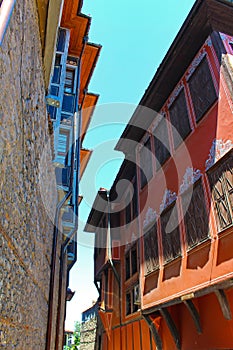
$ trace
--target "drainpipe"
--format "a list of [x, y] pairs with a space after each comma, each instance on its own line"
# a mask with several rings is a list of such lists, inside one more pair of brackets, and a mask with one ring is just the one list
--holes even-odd
[[16, 0], [3, 0], [2, 4], [0, 6], [0, 47], [2, 44], [2, 42], [7, 28], [9, 24], [10, 20], [13, 10]]
[[[77, 231], [78, 227], [78, 205], [79, 185], [80, 163], [81, 135], [82, 117], [82, 111], [83, 103], [79, 106], [80, 85], [81, 67], [81, 63], [82, 57], [88, 38], [86, 35], [83, 39], [84, 44], [80, 55], [78, 75], [77, 81], [76, 92], [76, 97], [74, 118], [73, 129], [74, 141], [75, 145], [73, 145], [72, 153], [72, 172], [71, 170], [72, 178], [72, 184], [75, 180], [75, 201], [74, 208], [75, 222], [74, 227], [66, 238], [61, 247], [60, 260], [59, 282], [58, 299], [57, 313], [56, 324], [56, 329], [55, 350], [59, 350], [59, 344], [60, 322], [61, 311], [62, 299], [62, 285], [64, 266], [64, 257], [68, 246], [73, 237]], [[75, 179], [73, 175], [75, 171]], [[64, 319], [63, 322], [64, 325]]]

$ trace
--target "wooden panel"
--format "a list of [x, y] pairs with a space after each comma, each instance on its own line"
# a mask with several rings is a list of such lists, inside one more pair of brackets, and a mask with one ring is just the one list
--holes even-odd
[[80, 154], [80, 180], [82, 176], [89, 160], [91, 155], [92, 151], [84, 149], [81, 149]]
[[[98, 45], [91, 44], [87, 43], [85, 47], [82, 58], [81, 65], [80, 90], [79, 103], [81, 104], [83, 100], [84, 96], [84, 91], [87, 87], [94, 69], [102, 46]], [[75, 50], [74, 53], [75, 55]]]
[[42, 49], [44, 49], [45, 41], [45, 36], [47, 20], [48, 6], [49, 0], [37, 0], [37, 4], [39, 17], [39, 25], [40, 33], [42, 44]]
[[133, 349], [136, 350], [141, 350], [141, 337], [140, 326], [139, 322], [134, 322], [133, 325], [133, 345], [134, 345]]
[[89, 94], [89, 93], [85, 95], [83, 103], [82, 112], [82, 120], [81, 139], [83, 140], [84, 137], [90, 122], [96, 104], [99, 96], [94, 94]]
[[151, 339], [150, 332], [149, 328], [144, 320], [141, 320], [140, 323], [141, 328], [142, 342], [143, 346], [142, 350], [151, 350]]
[[69, 54], [79, 57], [81, 53], [83, 46], [83, 39], [85, 35], [87, 35], [88, 30], [90, 25], [90, 17], [83, 15], [78, 15], [79, 1], [75, 0], [72, 1], [68, 0], [64, 0], [63, 11], [61, 22], [61, 27], [67, 28], [71, 30], [71, 37], [70, 41]]
[[113, 337], [114, 341], [113, 344], [113, 348], [114, 350], [121, 349], [121, 335], [120, 328], [116, 328], [113, 332]]
[[126, 331], [126, 327], [121, 327], [121, 331], [122, 343], [122, 350], [127, 350], [127, 346]]
[[127, 350], [134, 350], [133, 347], [133, 333], [132, 324], [130, 324], [126, 326], [127, 332]]
[[213, 81], [206, 56], [201, 62], [191, 77], [189, 81], [189, 86], [192, 99], [196, 116], [196, 120], [199, 121], [208, 110], [217, 98], [216, 92], [214, 86]]

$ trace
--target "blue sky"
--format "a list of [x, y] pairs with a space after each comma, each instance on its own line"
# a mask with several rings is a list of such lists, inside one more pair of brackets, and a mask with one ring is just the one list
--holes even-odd
[[78, 255], [78, 261], [71, 271], [70, 286], [76, 293], [72, 301], [68, 303], [66, 329], [73, 329], [74, 321], [80, 319], [80, 313], [91, 305], [92, 300], [95, 300], [98, 296], [93, 283], [93, 234], [82, 234], [82, 228], [87, 218], [97, 191], [99, 187], [110, 188], [124, 155], [113, 151], [114, 146], [121, 134], [134, 109], [139, 102], [186, 17], [194, 3], [194, 0], [169, 0], [165, 1], [151, 0], [140, 1], [136, 0], [84, 0], [82, 12], [92, 17], [92, 21], [88, 41], [103, 45], [102, 50], [89, 86], [89, 91], [100, 94], [97, 107], [84, 142], [85, 147], [93, 150], [92, 156], [81, 182], [80, 191], [85, 196], [80, 208], [80, 221]]

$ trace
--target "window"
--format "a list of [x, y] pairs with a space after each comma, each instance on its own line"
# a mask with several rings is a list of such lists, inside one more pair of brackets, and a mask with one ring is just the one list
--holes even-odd
[[178, 220], [177, 206], [173, 205], [167, 210], [165, 211], [161, 214], [161, 225], [162, 237], [163, 253], [164, 261], [165, 263], [170, 261], [174, 259], [179, 256], [180, 256], [181, 252], [180, 235]]
[[67, 40], [66, 35], [67, 37], [67, 31], [65, 29], [61, 29], [60, 27], [59, 32], [57, 46], [57, 51], [62, 52], [64, 52], [65, 48], [66, 40]]
[[185, 139], [190, 132], [191, 130], [189, 119], [188, 111], [186, 101], [184, 90], [185, 89], [182, 89], [178, 96], [169, 109], [169, 111], [171, 123], [173, 127], [172, 129], [174, 144], [175, 149], [181, 144], [183, 139]]
[[137, 311], [139, 307], [138, 304], [138, 300], [136, 300], [137, 297], [135, 291], [136, 290], [135, 288], [139, 286], [137, 285], [136, 287], [136, 285], [126, 292], [126, 315], [129, 315]]
[[201, 119], [217, 98], [216, 92], [214, 86], [213, 81], [209, 67], [208, 62], [206, 56], [201, 62], [191, 77], [189, 81], [189, 86], [192, 99], [196, 117], [197, 123]]
[[67, 153], [69, 149], [69, 131], [64, 129], [60, 129], [59, 131], [58, 146], [58, 155], [66, 157]]
[[148, 139], [141, 150], [140, 155], [140, 169], [141, 177], [140, 175], [141, 181], [141, 188], [143, 188], [153, 176], [152, 160], [151, 145], [151, 141], [149, 137]]
[[157, 224], [155, 224], [144, 236], [144, 253], [145, 269], [145, 273], [148, 274], [153, 271], [157, 269], [159, 266], [158, 242], [157, 228]]
[[163, 118], [157, 127], [154, 132], [154, 144], [155, 148], [156, 164], [156, 170], [159, 170], [160, 168], [164, 163], [170, 155], [168, 134], [167, 125], [165, 117], [163, 117]]
[[137, 247], [136, 245], [130, 249], [125, 256], [125, 266], [126, 280], [133, 276], [138, 270], [138, 260]]
[[[209, 227], [209, 217], [207, 213], [204, 193], [201, 180], [200, 180], [182, 195], [182, 203], [187, 242], [188, 248], [190, 248], [194, 246], [208, 237]], [[192, 195], [189, 191], [193, 190]], [[191, 201], [189, 200], [191, 195]]]
[[208, 176], [210, 184], [212, 195], [212, 199], [214, 203], [215, 216], [217, 221], [218, 230], [220, 231], [226, 228], [231, 225], [232, 225], [233, 221], [233, 155], [232, 151], [225, 157], [224, 157], [220, 165], [216, 166], [213, 170], [209, 171]]
[[66, 69], [66, 73], [65, 82], [64, 91], [68, 93], [73, 93], [74, 91], [73, 92], [74, 86], [75, 70], [74, 68], [68, 68]]
[[61, 63], [61, 56], [60, 54], [56, 54], [54, 69], [52, 80], [52, 83], [55, 84], [60, 84], [60, 78], [62, 66]]

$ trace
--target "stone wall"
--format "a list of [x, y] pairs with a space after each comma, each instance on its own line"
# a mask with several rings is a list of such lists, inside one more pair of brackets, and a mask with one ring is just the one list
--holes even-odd
[[81, 329], [81, 333], [80, 350], [95, 350], [96, 336], [97, 318], [93, 318], [88, 321], [82, 323]]
[[40, 39], [38, 25], [38, 15], [35, 0], [17, 0], [12, 17], [0, 50], [0, 84], [1, 89], [0, 100], [0, 289], [0, 348], [21, 350], [28, 349], [45, 350], [47, 323], [51, 257], [53, 233], [53, 223], [51, 219], [54, 215], [56, 200], [56, 191], [54, 175], [51, 159], [51, 151], [45, 102], [45, 93]]

